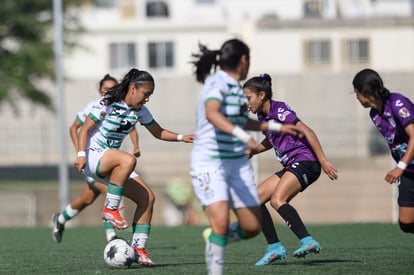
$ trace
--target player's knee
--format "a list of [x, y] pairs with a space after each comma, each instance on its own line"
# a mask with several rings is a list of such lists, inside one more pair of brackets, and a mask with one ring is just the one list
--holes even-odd
[[136, 158], [132, 155], [128, 155], [128, 157], [124, 157], [122, 162], [125, 166], [135, 168], [136, 164]]
[[153, 206], [155, 202], [155, 194], [151, 191], [153, 190], [149, 190], [148, 195], [148, 204], [151, 206]]
[[95, 198], [89, 197], [85, 198], [84, 199], [84, 207], [86, 207], [92, 204], [95, 200]]
[[280, 199], [276, 197], [277, 198], [273, 198], [270, 200], [270, 204], [275, 210], [280, 209], [278, 208], [287, 202], [285, 201]]
[[256, 236], [261, 233], [262, 229], [260, 225], [256, 227], [253, 233], [253, 236], [252, 237]]
[[414, 235], [414, 223], [402, 223], [400, 220], [399, 225], [401, 230], [406, 233], [413, 233]]
[[119, 171], [127, 172], [131, 173], [134, 169], [136, 165], [136, 158], [131, 154], [127, 153], [123, 153], [119, 158], [114, 161], [115, 168], [113, 169], [119, 169]]
[[258, 235], [261, 231], [260, 226], [259, 228], [251, 229], [243, 231], [244, 234], [246, 238], [252, 238]]
[[250, 224], [248, 227], [242, 228], [242, 231], [245, 238], [252, 238], [258, 235], [261, 231], [261, 225], [259, 224]]

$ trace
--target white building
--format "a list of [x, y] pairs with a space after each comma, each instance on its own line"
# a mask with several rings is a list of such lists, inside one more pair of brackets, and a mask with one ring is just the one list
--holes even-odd
[[[195, 0], [161, 1], [127, 0], [106, 1], [108, 7], [96, 8], [87, 7], [79, 14], [88, 31], [79, 42], [90, 50], [79, 50], [71, 54], [65, 62], [68, 75], [76, 79], [94, 78], [107, 72], [122, 74], [132, 66], [148, 69], [159, 74], [165, 72], [167, 76], [187, 75], [191, 69], [189, 62], [191, 52], [196, 51], [198, 42], [206, 43], [212, 47], [219, 47], [225, 38], [237, 35], [247, 41], [252, 48], [253, 64], [256, 68], [283, 74], [294, 74], [308, 72], [308, 65], [315, 63], [323, 63], [327, 71], [334, 72], [342, 71], [347, 64], [339, 63], [364, 63], [387, 70], [412, 70], [414, 60], [412, 56], [411, 9], [410, 1], [332, 0]], [[268, 54], [272, 56], [278, 62], [270, 63]], [[381, 46], [381, 39], [387, 41], [387, 45]], [[376, 56], [380, 52], [381, 58]]]
[[[406, 0], [169, 0], [102, 0], [100, 7], [86, 6], [77, 12], [87, 31], [79, 37], [79, 43], [84, 46], [66, 55], [64, 61], [66, 81], [65, 88], [67, 128], [73, 120], [78, 110], [91, 100], [97, 98], [97, 82], [107, 73], [120, 78], [132, 67], [148, 70], [156, 78], [156, 90], [148, 105], [158, 122], [166, 128], [183, 133], [192, 132], [195, 124], [195, 105], [200, 87], [192, 74], [191, 53], [196, 52], [199, 41], [212, 49], [218, 48], [227, 38], [240, 37], [248, 43], [252, 51], [250, 76], [265, 72], [272, 76], [276, 98], [288, 102], [299, 114], [304, 121], [316, 131], [328, 155], [335, 158], [365, 157], [370, 154], [368, 143], [370, 123], [366, 112], [359, 105], [352, 93], [351, 78], [360, 68], [371, 67], [379, 71], [391, 90], [398, 90], [414, 98], [414, 86], [410, 78], [414, 70], [414, 20], [412, 14], [412, 1]], [[0, 121], [6, 146], [1, 147], [0, 165], [35, 164], [55, 165], [58, 161], [57, 123], [54, 114], [22, 103], [22, 116]], [[143, 157], [141, 168], [151, 174], [154, 168], [163, 170], [163, 175], [184, 174], [188, 169], [188, 157], [192, 145], [174, 144], [154, 140], [143, 127], [138, 126]], [[69, 153], [68, 164], [74, 160], [74, 153], [68, 137], [67, 146]], [[56, 94], [52, 86], [47, 85], [52, 94]], [[172, 160], [176, 166], [167, 165]]]

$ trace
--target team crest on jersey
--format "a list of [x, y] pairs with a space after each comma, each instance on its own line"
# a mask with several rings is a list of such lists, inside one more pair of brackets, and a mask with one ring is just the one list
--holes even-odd
[[404, 107], [402, 107], [399, 111], [399, 113], [398, 111], [400, 117], [405, 118], [411, 115], [410, 114], [410, 113], [408, 109]]
[[100, 114], [100, 118], [101, 120], [105, 118], [107, 114], [105, 111], [102, 111]]

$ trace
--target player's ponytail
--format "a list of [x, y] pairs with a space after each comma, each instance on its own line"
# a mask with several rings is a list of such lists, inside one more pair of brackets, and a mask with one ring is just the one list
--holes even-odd
[[220, 59], [220, 51], [214, 50], [209, 50], [205, 45], [199, 44], [199, 53], [195, 53], [191, 56], [197, 60], [191, 62], [195, 67], [195, 68], [194, 72], [196, 76], [196, 80], [201, 83], [204, 83], [206, 77], [210, 74], [212, 69], [215, 71], [218, 64], [218, 60]]
[[196, 59], [191, 62], [195, 67], [194, 73], [198, 82], [203, 83], [207, 77], [212, 71], [216, 71], [217, 67], [219, 67], [224, 70], [235, 70], [239, 64], [242, 56], [245, 55], [249, 57], [250, 50], [248, 46], [242, 41], [238, 39], [231, 39], [224, 42], [220, 50], [209, 50], [205, 45], [199, 44], [199, 53], [192, 54], [192, 57]]

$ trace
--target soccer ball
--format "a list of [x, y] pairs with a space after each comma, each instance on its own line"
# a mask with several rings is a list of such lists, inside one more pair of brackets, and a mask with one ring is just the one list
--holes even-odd
[[104, 260], [106, 264], [112, 267], [119, 268], [128, 267], [134, 262], [135, 258], [135, 254], [134, 250], [128, 242], [124, 239], [120, 238], [116, 238], [108, 242], [105, 246], [103, 256], [104, 256]]

